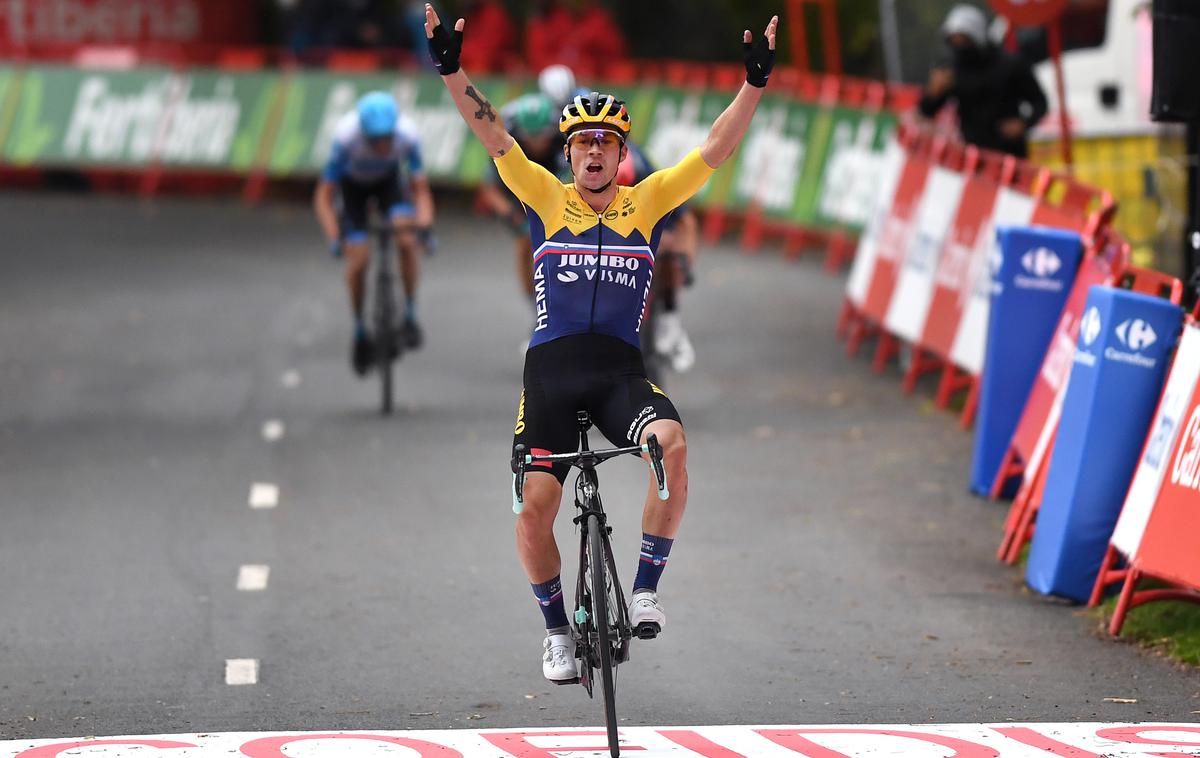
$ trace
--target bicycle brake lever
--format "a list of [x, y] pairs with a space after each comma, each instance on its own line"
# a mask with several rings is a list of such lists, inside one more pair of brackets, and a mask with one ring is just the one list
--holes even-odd
[[665, 471], [662, 462], [662, 448], [654, 434], [647, 435], [646, 450], [650, 457], [652, 470], [654, 471], [657, 487], [658, 496], [661, 501], [665, 501], [669, 499], [670, 495], [667, 484]]
[[517, 445], [514, 449], [513, 457], [511, 462], [513, 471], [513, 503], [512, 507], [514, 514], [519, 515], [523, 510], [523, 489], [526, 460], [526, 447], [523, 445]]

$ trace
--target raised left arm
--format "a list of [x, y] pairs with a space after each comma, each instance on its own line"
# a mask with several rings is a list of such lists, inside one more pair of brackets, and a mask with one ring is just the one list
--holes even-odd
[[743, 36], [744, 57], [747, 70], [747, 80], [731, 103], [715, 121], [707, 138], [700, 148], [700, 155], [708, 166], [716, 169], [731, 156], [745, 135], [765, 88], [774, 61], [778, 16], [773, 16], [762, 37], [757, 43], [753, 43], [750, 30], [745, 30]]

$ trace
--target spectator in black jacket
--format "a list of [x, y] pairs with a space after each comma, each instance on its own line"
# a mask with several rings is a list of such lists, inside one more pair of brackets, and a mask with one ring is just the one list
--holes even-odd
[[948, 59], [933, 68], [919, 105], [920, 113], [931, 118], [952, 98], [956, 103], [961, 132], [968, 143], [1022, 157], [1028, 156], [1027, 134], [1047, 113], [1047, 100], [1028, 63], [1022, 59], [992, 44], [987, 35], [987, 20], [981, 9], [960, 3], [948, 15], [941, 30], [949, 50]]

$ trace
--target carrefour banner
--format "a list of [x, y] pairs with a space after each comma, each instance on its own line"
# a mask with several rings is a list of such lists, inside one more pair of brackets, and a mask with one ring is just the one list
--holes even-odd
[[[404, 114], [417, 124], [427, 172], [437, 184], [476, 185], [488, 170], [489, 158], [460, 116], [439, 77], [429, 71], [394, 74], [340, 74], [324, 71], [238, 72], [201, 68], [186, 70], [150, 67], [119, 72], [50, 66], [0, 67], [0, 163], [17, 166], [138, 169], [147, 166], [244, 174], [259, 170], [274, 178], [311, 178], [318, 174], [326, 161], [335, 124], [365, 91], [380, 89], [394, 93]], [[742, 146], [695, 198], [696, 205], [739, 210], [754, 206], [769, 217], [806, 226], [862, 228], [870, 212], [885, 143], [896, 126], [892, 115], [796, 100], [781, 93], [766, 94]], [[672, 165], [705, 139], [713, 122], [730, 102], [731, 92], [648, 84], [611, 86], [627, 100], [634, 124], [633, 136], [657, 166]], [[534, 86], [532, 81], [483, 78], [477, 84], [497, 106]]]

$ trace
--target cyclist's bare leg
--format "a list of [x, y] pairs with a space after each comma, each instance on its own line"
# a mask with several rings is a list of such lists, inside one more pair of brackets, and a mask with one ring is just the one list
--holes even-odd
[[396, 241], [399, 267], [403, 289], [406, 296], [410, 300], [416, 295], [419, 285], [421, 266], [421, 247], [417, 239], [415, 227], [411, 218], [404, 217], [392, 220]]
[[688, 494], [688, 481], [686, 465], [687, 450], [684, 429], [678, 422], [664, 419], [652, 422], [645, 429], [640, 443], [644, 443], [648, 434], [654, 433], [663, 449], [663, 464], [670, 496], [666, 502], [659, 500], [654, 475], [650, 473], [650, 485], [643, 514], [642, 527], [644, 533], [671, 539], [677, 534], [686, 505]]
[[345, 276], [348, 289], [352, 314], [356, 322], [361, 319], [365, 296], [365, 277], [367, 270], [370, 256], [368, 242], [346, 242], [343, 246], [343, 253], [345, 260]]
[[531, 583], [538, 584], [548, 581], [559, 575], [561, 568], [561, 558], [554, 535], [553, 529], [562, 496], [562, 486], [551, 473], [532, 471], [527, 473], [523, 492], [524, 498], [524, 508], [516, 523], [516, 539], [518, 556]]

